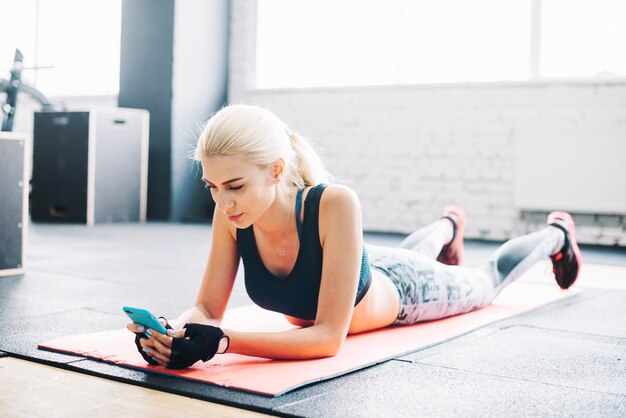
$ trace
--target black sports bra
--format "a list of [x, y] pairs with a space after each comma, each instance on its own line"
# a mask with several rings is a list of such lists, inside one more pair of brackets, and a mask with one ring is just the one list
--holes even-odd
[[[305, 320], [314, 320], [316, 316], [322, 271], [323, 251], [320, 243], [319, 230], [319, 208], [321, 196], [326, 186], [325, 184], [319, 184], [310, 190], [305, 201], [304, 220], [300, 223], [300, 216], [296, 216], [296, 220], [300, 246], [295, 265], [289, 275], [283, 278], [279, 278], [273, 274], [265, 267], [259, 254], [252, 225], [245, 229], [237, 229], [237, 245], [244, 264], [246, 290], [251, 299], [262, 308], [274, 311]], [[371, 283], [371, 274], [368, 255], [364, 246], [363, 251], [359, 284], [355, 300], [355, 306], [360, 302], [368, 290]], [[296, 196], [296, 214], [301, 214], [302, 194], [301, 189]]]

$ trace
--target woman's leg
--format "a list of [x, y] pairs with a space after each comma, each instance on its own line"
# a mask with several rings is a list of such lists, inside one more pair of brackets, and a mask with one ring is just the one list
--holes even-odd
[[502, 245], [480, 268], [484, 269], [494, 280], [494, 288], [496, 294], [507, 285], [515, 280], [534, 265], [538, 261], [550, 258], [552, 262], [555, 278], [560, 287], [566, 289], [572, 285], [578, 274], [582, 260], [575, 237], [575, 227], [573, 219], [567, 212], [552, 212], [548, 217], [547, 221], [548, 225], [540, 231], [513, 239]]
[[368, 247], [372, 267], [380, 270], [388, 276], [398, 291], [400, 302], [400, 309], [395, 324], [412, 324], [418, 322], [442, 318], [471, 311], [486, 305], [491, 301], [494, 288], [492, 279], [486, 270], [461, 266], [447, 266], [420, 253], [405, 248], [380, 248], [380, 251], [371, 251]]
[[580, 264], [580, 257], [575, 240], [573, 223], [563, 221], [564, 215], [559, 219], [548, 217], [550, 225], [538, 232], [513, 239], [503, 245], [482, 266], [475, 268], [444, 265], [416, 252], [405, 249], [390, 249], [385, 253], [372, 255], [372, 265], [386, 273], [395, 285], [400, 295], [401, 308], [396, 324], [408, 324], [450, 316], [471, 311], [489, 304], [502, 289], [527, 271], [538, 261], [551, 257], [555, 270], [557, 281], [561, 286], [563, 272], [568, 274], [569, 285], [575, 280]]
[[493, 285], [495, 293], [494, 297], [507, 285], [514, 281], [531, 268], [537, 261], [546, 260], [561, 249], [564, 243], [564, 234], [562, 230], [552, 226], [546, 226], [545, 228], [537, 232], [515, 238], [505, 243], [494, 252], [485, 263], [479, 267], [486, 271], [493, 281]]
[[463, 253], [463, 238], [466, 221], [466, 215], [462, 209], [454, 206], [449, 206], [444, 209], [442, 217], [436, 221], [414, 232], [402, 241], [399, 247], [412, 250], [443, 263], [451, 265], [458, 265], [462, 263]]

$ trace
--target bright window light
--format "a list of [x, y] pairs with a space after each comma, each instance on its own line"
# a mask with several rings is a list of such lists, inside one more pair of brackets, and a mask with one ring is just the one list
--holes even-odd
[[293, 0], [258, 0], [256, 82], [258, 88], [280, 88], [425, 83], [518, 81], [531, 79], [612, 76], [626, 76], [626, 3], [622, 0], [429, 0], [369, 0], [365, 1]]
[[44, 66], [50, 65], [54, 68], [39, 71], [37, 87], [48, 96], [69, 95], [117, 95], [119, 90], [121, 19], [121, 0], [47, 0], [39, 2], [39, 48], [38, 64]]
[[[18, 1], [8, 0], [0, 0], [0, 10], [2, 15], [2, 19], [0, 25], [0, 78], [9, 78], [9, 72], [12, 66], [14, 56], [16, 48], [20, 50], [24, 56], [24, 67], [33, 67], [36, 61], [35, 57], [36, 53], [36, 4], [35, 0], [22, 0]], [[24, 82], [33, 84], [34, 75], [33, 71], [26, 70], [22, 73]]]
[[583, 77], [606, 76], [626, 76], [626, 3], [622, 0], [542, 0], [542, 23], [541, 72], [544, 77]]
[[397, 23], [400, 0], [314, 0], [258, 0], [257, 51], [256, 85], [263, 88], [284, 87], [301, 87], [391, 84], [397, 81], [400, 29]]
[[24, 70], [22, 74], [22, 81], [39, 89], [48, 97], [67, 96], [117, 95], [119, 90], [121, 22], [121, 0], [0, 0], [0, 9], [3, 18], [0, 27], [0, 77], [8, 78], [16, 47], [24, 54]]
[[400, 74], [400, 83], [423, 83], [517, 80], [527, 79], [528, 74], [530, 37], [530, 0], [503, 1], [499, 0], [453, 0], [417, 1], [405, 0], [402, 4], [401, 19], [398, 26], [402, 28]]

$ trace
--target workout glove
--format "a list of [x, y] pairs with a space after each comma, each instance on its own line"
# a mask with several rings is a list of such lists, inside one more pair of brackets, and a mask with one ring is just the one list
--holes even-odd
[[185, 338], [174, 338], [172, 342], [170, 361], [166, 368], [173, 369], [183, 369], [195, 364], [198, 360], [207, 361], [214, 357], [218, 349], [220, 339], [224, 334], [220, 328], [206, 325], [189, 323], [184, 326], [185, 330]]
[[[143, 351], [143, 347], [141, 346], [140, 341], [143, 338], [147, 339], [147, 336], [143, 333], [139, 334], [135, 334], [135, 343], [138, 350], [138, 351], [144, 359], [147, 362], [151, 365], [158, 365], [159, 363], [152, 358]], [[159, 319], [163, 319], [165, 322], [164, 326], [167, 330], [172, 329], [167, 320], [163, 317], [159, 317]]]

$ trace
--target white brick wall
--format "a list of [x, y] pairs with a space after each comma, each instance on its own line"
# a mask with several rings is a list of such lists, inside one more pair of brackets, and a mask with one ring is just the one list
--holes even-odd
[[[469, 217], [467, 237], [501, 240], [523, 232], [538, 229], [545, 219], [545, 212], [534, 217], [515, 206], [515, 177], [524, 173], [515, 173], [515, 140], [533, 131], [556, 136], [563, 131], [571, 132], [578, 124], [596, 128], [598, 133], [622, 144], [626, 139], [626, 82], [532, 83], [512, 83], [305, 89], [254, 90], [255, 34], [256, 1], [235, 0], [232, 4], [229, 101], [263, 105], [271, 109], [294, 129], [312, 140], [319, 148], [331, 171], [339, 181], [351, 186], [361, 197], [364, 225], [367, 230], [392, 231], [407, 233], [437, 217], [444, 205], [454, 203], [465, 207]], [[581, 218], [580, 242], [626, 246], [625, 213], [601, 216], [574, 215]], [[616, 179], [615, 184], [601, 185], [626, 194], [624, 179]], [[590, 170], [603, 161], [591, 161]]]

